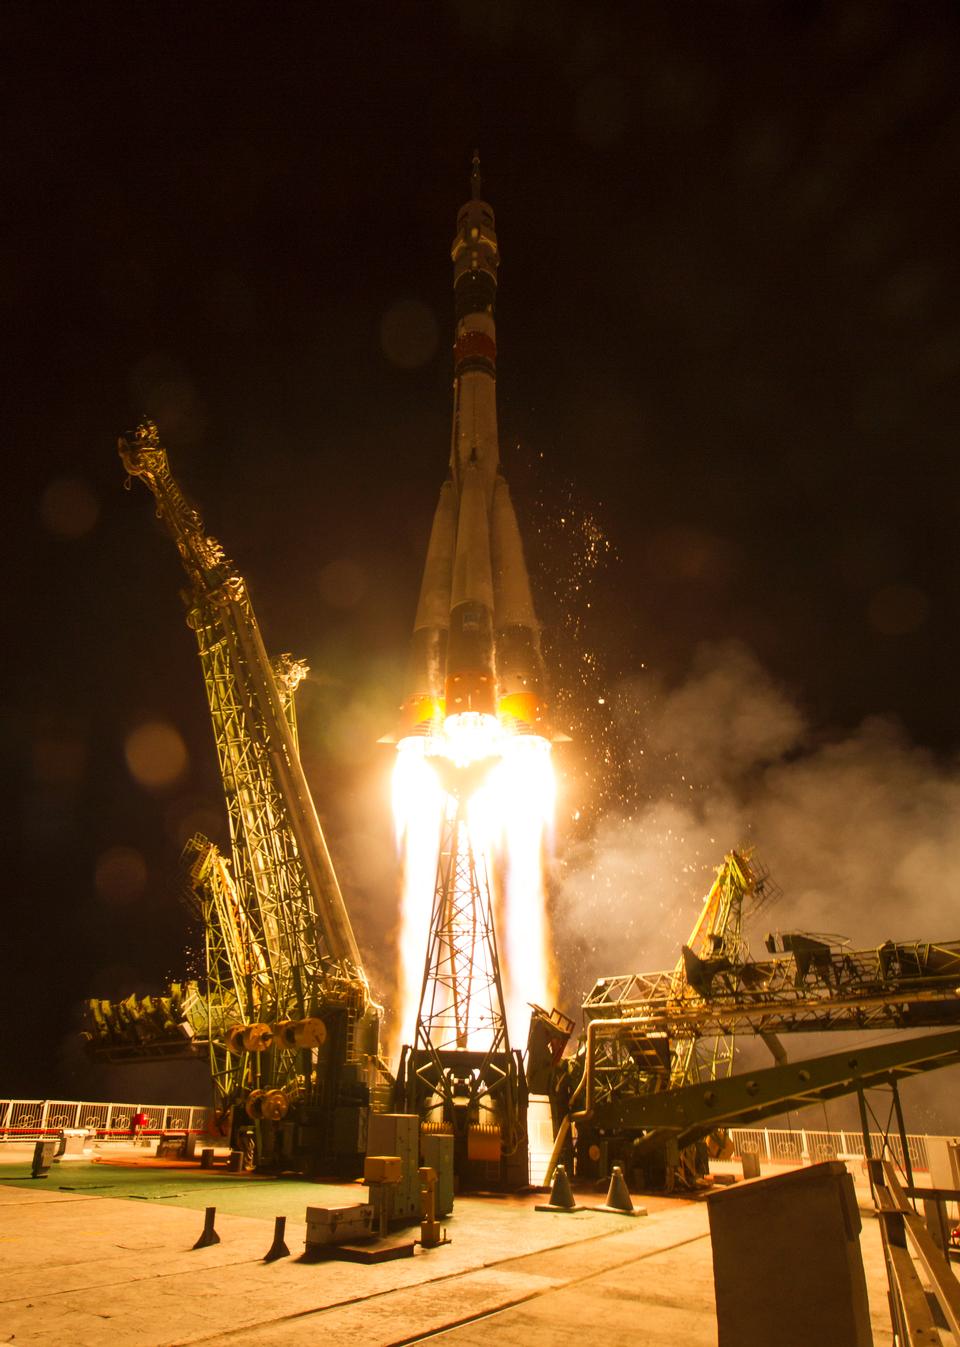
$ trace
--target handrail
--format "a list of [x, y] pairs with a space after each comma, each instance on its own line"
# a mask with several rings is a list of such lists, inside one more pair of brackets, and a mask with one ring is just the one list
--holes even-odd
[[134, 1114], [142, 1111], [149, 1117], [149, 1125], [143, 1131], [186, 1130], [197, 1132], [203, 1131], [209, 1111], [208, 1105], [173, 1105], [145, 1103], [44, 1099], [21, 1099], [1, 1098], [0, 1103], [0, 1138], [35, 1136], [50, 1132], [58, 1134], [64, 1129], [84, 1128], [102, 1135], [121, 1135], [129, 1133], [130, 1121]]
[[[762, 1161], [796, 1163], [828, 1158], [864, 1158], [863, 1133], [858, 1129], [847, 1128], [834, 1130], [812, 1127], [764, 1127], [732, 1127], [730, 1133], [736, 1157], [748, 1151], [758, 1152]], [[912, 1168], [916, 1170], [929, 1170], [927, 1143], [932, 1138], [927, 1134], [906, 1134]], [[900, 1159], [900, 1137], [892, 1133], [885, 1140], [895, 1158]], [[871, 1138], [877, 1155], [882, 1149], [885, 1139], [880, 1132], [871, 1132]]]
[[[878, 1218], [880, 1218], [893, 1308], [894, 1326], [908, 1344], [937, 1343], [940, 1337], [925, 1336], [928, 1325], [920, 1304], [921, 1297], [927, 1303], [913, 1263], [918, 1263], [931, 1287], [946, 1324], [955, 1337], [960, 1338], [960, 1285], [945, 1254], [938, 1248], [923, 1219], [910, 1205], [906, 1192], [899, 1180], [895, 1167], [889, 1160], [869, 1160]], [[935, 1332], [935, 1324], [928, 1307], [929, 1329]]]

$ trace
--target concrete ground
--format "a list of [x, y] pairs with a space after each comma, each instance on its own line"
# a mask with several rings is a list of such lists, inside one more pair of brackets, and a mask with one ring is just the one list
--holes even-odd
[[[29, 1149], [18, 1156], [6, 1147], [0, 1185], [0, 1342], [78, 1347], [216, 1347], [357, 1343], [397, 1347], [431, 1338], [459, 1347], [624, 1345], [643, 1341], [646, 1347], [716, 1347], [712, 1259], [705, 1203], [645, 1196], [649, 1216], [633, 1219], [592, 1211], [563, 1215], [533, 1212], [537, 1197], [460, 1198], [448, 1227], [452, 1244], [380, 1266], [297, 1262], [303, 1247], [305, 1206], [363, 1201], [361, 1185], [330, 1186], [171, 1171], [141, 1172], [110, 1165], [62, 1161], [45, 1181], [29, 1180]], [[865, 1215], [862, 1242], [877, 1347], [891, 1343], [878, 1223]], [[286, 1214], [290, 1258], [264, 1265], [276, 1214]], [[193, 1251], [206, 1205], [217, 1205], [218, 1246]]]

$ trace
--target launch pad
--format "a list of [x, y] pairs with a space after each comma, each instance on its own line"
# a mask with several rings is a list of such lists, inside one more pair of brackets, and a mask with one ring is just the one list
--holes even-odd
[[414, 1044], [403, 1046], [397, 1076], [396, 1107], [421, 1118], [423, 1127], [447, 1130], [453, 1137], [455, 1172], [463, 1188], [516, 1190], [528, 1186], [527, 1108], [528, 1098], [521, 1054], [511, 1050], [501, 982], [492, 900], [483, 850], [472, 843], [465, 793], [452, 781], [440, 839], [438, 870]]
[[[213, 727], [229, 827], [229, 855], [198, 834], [183, 855], [186, 886], [204, 929], [205, 978], [148, 998], [89, 1002], [88, 1045], [95, 1056], [114, 1062], [207, 1053], [222, 1134], [260, 1170], [352, 1178], [362, 1170], [371, 1118], [392, 1108], [419, 1117], [423, 1131], [450, 1135], [459, 1187], [519, 1189], [529, 1184], [527, 1110], [530, 1090], [549, 1095], [555, 1139], [547, 1180], [560, 1158], [571, 1173], [602, 1182], [615, 1162], [649, 1182], [695, 1185], [705, 1168], [703, 1144], [739, 1120], [766, 1117], [794, 1103], [856, 1092], [883, 1078], [895, 1092], [897, 1075], [936, 1069], [957, 1059], [952, 1036], [936, 1054], [913, 1042], [787, 1066], [779, 1034], [805, 1029], [937, 1027], [956, 1024], [960, 945], [890, 944], [854, 953], [796, 931], [757, 962], [747, 946], [742, 923], [772, 899], [770, 878], [747, 853], [728, 854], [674, 970], [601, 977], [583, 1006], [584, 1032], [574, 1053], [565, 1051], [573, 1024], [553, 1004], [542, 851], [551, 826], [551, 739], [540, 635], [517, 519], [500, 466], [496, 406], [496, 297], [500, 254], [492, 208], [483, 198], [475, 155], [470, 200], [459, 210], [452, 252], [456, 320], [453, 431], [449, 467], [435, 511], [414, 625], [410, 671], [396, 738], [403, 878], [399, 972], [403, 1045], [396, 1079], [381, 1054], [381, 1020], [300, 759], [295, 696], [306, 666], [288, 654], [268, 657], [246, 584], [178, 485], [154, 423], [144, 422], [118, 445], [125, 469], [150, 490], [187, 574], [187, 623], [195, 635]], [[733, 1038], [751, 1032], [768, 1045], [776, 1063], [744, 1084], [733, 1072]], [[526, 1003], [536, 1003], [526, 1061], [515, 1045]], [[433, 870], [432, 906], [423, 904]]]
[[[195, 634], [214, 732], [229, 828], [229, 853], [197, 834], [182, 853], [186, 887], [204, 928], [204, 984], [173, 985], [163, 996], [88, 1002], [87, 1044], [94, 1056], [117, 1062], [206, 1051], [223, 1132], [260, 1170], [353, 1176], [362, 1168], [370, 1114], [392, 1106], [419, 1115], [424, 1127], [453, 1135], [455, 1172], [462, 1186], [516, 1188], [528, 1184], [526, 1083], [520, 1053], [510, 1047], [508, 1002], [516, 1018], [552, 993], [542, 852], [551, 826], [552, 776], [543, 756], [550, 748], [540, 636], [516, 515], [500, 466], [497, 430], [495, 314], [499, 252], [492, 207], [482, 199], [478, 156], [474, 156], [470, 200], [459, 210], [452, 253], [456, 318], [453, 433], [449, 469], [434, 517], [413, 633], [411, 669], [399, 725], [397, 771], [419, 763], [421, 797], [399, 831], [406, 856], [399, 974], [405, 1043], [397, 1081], [380, 1053], [381, 1008], [374, 1000], [300, 759], [294, 695], [307, 667], [287, 654], [268, 657], [246, 584], [179, 485], [154, 423], [145, 421], [118, 442], [124, 468], [150, 491], [187, 574], [187, 624]], [[424, 856], [437, 874], [429, 930], [416, 921], [424, 880]], [[495, 928], [495, 907], [511, 957], [502, 967]], [[412, 980], [427, 943], [422, 984]], [[417, 844], [423, 853], [415, 871], [408, 861]], [[420, 1006], [413, 1024], [408, 1011], [417, 992]]]
[[[357, 1188], [241, 1178], [212, 1186], [199, 1182], [192, 1195], [181, 1180], [147, 1201], [148, 1187], [137, 1188], [126, 1169], [112, 1188], [108, 1166], [88, 1166], [100, 1188], [81, 1188], [77, 1165], [42, 1186], [12, 1176], [27, 1165], [0, 1165], [0, 1234], [5, 1252], [0, 1284], [4, 1328], [22, 1344], [76, 1343], [88, 1347], [206, 1347], [362, 1341], [376, 1347], [438, 1338], [452, 1346], [523, 1342], [536, 1347], [572, 1341], [635, 1342], [639, 1322], [649, 1347], [716, 1347], [714, 1292], [706, 1206], [702, 1202], [646, 1197], [649, 1216], [636, 1222], [593, 1210], [560, 1217], [533, 1213], [538, 1198], [460, 1199], [450, 1227], [450, 1246], [374, 1268], [301, 1262], [304, 1205], [349, 1200]], [[891, 1343], [878, 1222], [865, 1219], [861, 1238], [876, 1347]], [[291, 1257], [265, 1265], [275, 1215], [285, 1213]], [[209, 1203], [216, 1202], [219, 1245], [193, 1250]]]
[[[434, 1335], [486, 1342], [488, 1319], [647, 1259], [654, 1263], [705, 1239], [701, 1207], [685, 1204], [655, 1212], [654, 1236], [618, 1232], [625, 1208], [583, 1212], [568, 1194], [537, 1206], [528, 1184], [568, 1172], [581, 1187], [615, 1182], [697, 1196], [707, 1186], [708, 1156], [725, 1157], [730, 1127], [850, 1093], [859, 1097], [867, 1159], [871, 1158], [865, 1091], [890, 1089], [909, 1187], [912, 1177], [897, 1082], [960, 1061], [960, 943], [898, 942], [858, 951], [800, 931], [767, 940], [767, 960], [753, 957], [744, 921], [771, 901], [775, 887], [749, 852], [728, 853], [674, 969], [600, 976], [581, 1008], [584, 1032], [570, 1052], [573, 1021], [554, 1006], [544, 855], [553, 822], [552, 741], [539, 630], [515, 512], [499, 464], [495, 391], [498, 246], [492, 208], [482, 199], [476, 159], [470, 200], [459, 212], [452, 252], [456, 309], [453, 434], [449, 468], [435, 512], [414, 626], [411, 667], [396, 734], [395, 818], [403, 861], [398, 1017], [404, 1026], [396, 1078], [380, 1047], [382, 1008], [373, 997], [300, 759], [294, 694], [306, 667], [288, 654], [268, 657], [246, 585], [182, 492], [151, 421], [119, 442], [124, 467], [150, 490], [188, 576], [187, 621], [196, 636], [226, 804], [229, 850], [196, 835], [184, 851], [185, 876], [205, 936], [205, 977], [156, 996], [90, 1004], [88, 1040], [92, 1053], [111, 1062], [207, 1053], [221, 1136], [256, 1175], [245, 1191], [295, 1207], [305, 1196], [301, 1182], [274, 1187], [265, 1175], [353, 1179], [369, 1163], [413, 1183], [428, 1146], [453, 1158], [449, 1181], [460, 1192], [453, 1253], [419, 1255], [440, 1271], [383, 1281], [325, 1301], [288, 1269], [275, 1275], [293, 1297], [257, 1322], [221, 1323], [204, 1337], [187, 1325], [178, 1341], [307, 1341], [310, 1330], [354, 1332], [358, 1310], [373, 1295], [407, 1297], [410, 1322], [367, 1339], [399, 1344]], [[788, 1062], [782, 1033], [875, 1028], [947, 1030]], [[546, 1174], [529, 1174], [527, 1108], [531, 1091], [549, 1098], [554, 1144]], [[456, 1297], [424, 1317], [414, 1288], [441, 1279], [453, 1293], [484, 1283], [473, 1309]], [[775, 1064], [743, 1075], [734, 1071], [734, 1035], [747, 1033], [766, 1044]], [[711, 1315], [696, 1326], [677, 1318], [662, 1341], [713, 1342]], [[517, 1050], [519, 1010], [534, 1008], [526, 1055]], [[489, 1291], [490, 1248], [502, 1248], [503, 1283]], [[482, 1190], [501, 1194], [486, 1207], [463, 1195]], [[648, 1342], [657, 1298], [643, 1298]], [[404, 1145], [375, 1146], [390, 1125]], [[684, 1316], [689, 1314], [688, 1277], [680, 1274]], [[228, 1183], [223, 1200], [234, 1204], [242, 1188]], [[308, 1206], [323, 1201], [310, 1184]]]

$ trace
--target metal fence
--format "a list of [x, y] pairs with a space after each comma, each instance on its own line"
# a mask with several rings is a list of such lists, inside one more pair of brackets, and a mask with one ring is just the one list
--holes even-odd
[[204, 1131], [209, 1108], [202, 1106], [174, 1106], [126, 1103], [108, 1103], [77, 1101], [0, 1099], [0, 1140], [29, 1140], [67, 1128], [81, 1128], [93, 1130], [99, 1136], [130, 1134], [132, 1116], [141, 1111], [148, 1117], [143, 1133], [159, 1133], [170, 1130]]
[[[756, 1153], [763, 1159], [775, 1163], [801, 1164], [833, 1159], [855, 1159], [864, 1157], [864, 1138], [860, 1131], [824, 1131], [804, 1129], [793, 1130], [764, 1128], [748, 1129], [731, 1129], [735, 1155], [739, 1157], [747, 1152]], [[886, 1153], [882, 1133], [871, 1132], [872, 1155], [879, 1158], [883, 1152], [899, 1165], [903, 1166], [903, 1153], [899, 1135], [891, 1134], [886, 1139]], [[908, 1134], [907, 1139], [911, 1164], [916, 1171], [929, 1169], [925, 1135]]]
[[[146, 1134], [185, 1130], [203, 1132], [209, 1112], [208, 1107], [74, 1101], [0, 1099], [0, 1140], [29, 1140], [67, 1128], [85, 1128], [102, 1137], [129, 1134], [133, 1115], [140, 1111], [147, 1115]], [[767, 1162], [789, 1164], [813, 1163], [831, 1159], [855, 1159], [864, 1157], [864, 1141], [861, 1131], [827, 1131], [806, 1129], [736, 1128], [730, 1131], [735, 1157], [754, 1152]], [[912, 1169], [929, 1170], [925, 1136], [910, 1133], [907, 1138]], [[886, 1154], [899, 1165], [904, 1164], [900, 1136], [892, 1134], [886, 1138]], [[873, 1156], [880, 1157], [883, 1151], [883, 1136], [879, 1133], [870, 1133]]]

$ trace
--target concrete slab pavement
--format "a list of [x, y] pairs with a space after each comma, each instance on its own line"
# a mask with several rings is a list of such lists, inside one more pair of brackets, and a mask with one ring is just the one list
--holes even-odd
[[[203, 1184], [180, 1199], [142, 1201], [15, 1184], [0, 1184], [0, 1340], [21, 1347], [254, 1347], [356, 1344], [391, 1347], [433, 1336], [459, 1347], [539, 1344], [616, 1347], [642, 1339], [648, 1347], [713, 1347], [716, 1341], [712, 1259], [705, 1204], [645, 1196], [650, 1216], [633, 1220], [591, 1210], [569, 1215], [532, 1212], [536, 1197], [460, 1198], [449, 1226], [453, 1244], [406, 1260], [372, 1267], [295, 1261], [303, 1246], [303, 1208], [288, 1222], [287, 1241], [295, 1257], [267, 1265], [261, 1261], [272, 1239], [272, 1215], [217, 1214], [221, 1244], [197, 1252], [192, 1249], [202, 1224]], [[877, 1221], [865, 1216], [862, 1241], [877, 1347], [892, 1343]], [[310, 1184], [310, 1201], [318, 1206], [344, 1192], [357, 1201], [357, 1188], [329, 1189]]]
[[[199, 1212], [162, 1203], [54, 1192], [34, 1193], [0, 1185], [0, 1234], [4, 1256], [0, 1271], [0, 1322], [7, 1339], [18, 1342], [123, 1347], [156, 1347], [212, 1339], [253, 1326], [261, 1333], [275, 1322], [471, 1273], [514, 1256], [568, 1242], [586, 1243], [622, 1229], [620, 1217], [587, 1211], [571, 1216], [539, 1215], [529, 1210], [535, 1199], [461, 1199], [450, 1227], [454, 1243], [407, 1261], [368, 1268], [336, 1263], [301, 1264], [290, 1258], [268, 1266], [261, 1262], [272, 1238], [272, 1220], [217, 1214], [221, 1244], [197, 1252], [192, 1249], [202, 1223]], [[295, 1255], [302, 1250], [304, 1230], [302, 1222], [288, 1227], [288, 1243]], [[483, 1305], [503, 1303], [503, 1290], [497, 1285]], [[320, 1204], [322, 1189], [312, 1185], [314, 1203]]]

